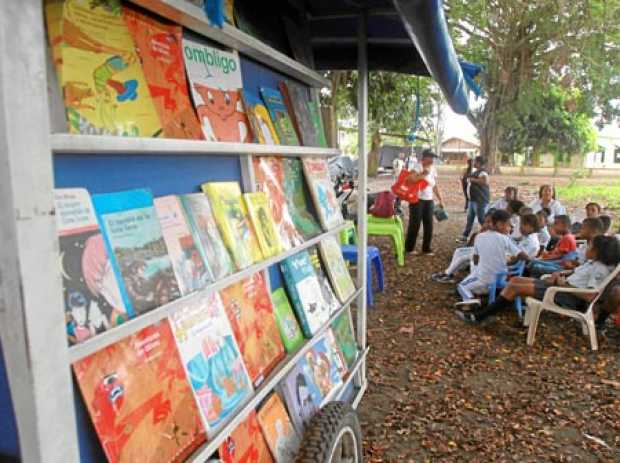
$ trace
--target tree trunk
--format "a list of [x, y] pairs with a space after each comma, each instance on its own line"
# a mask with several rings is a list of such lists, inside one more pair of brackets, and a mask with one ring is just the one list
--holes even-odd
[[371, 148], [368, 157], [368, 173], [369, 177], [375, 177], [378, 171], [380, 154], [382, 140], [381, 135], [378, 129], [373, 131], [371, 138]]

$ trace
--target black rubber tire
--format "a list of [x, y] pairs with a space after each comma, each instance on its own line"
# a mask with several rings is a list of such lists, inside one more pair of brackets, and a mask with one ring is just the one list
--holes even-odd
[[347, 427], [351, 432], [356, 442], [357, 458], [358, 463], [363, 463], [363, 446], [361, 428], [356, 411], [346, 402], [330, 402], [323, 407], [312, 419], [305, 430], [300, 449], [296, 459], [296, 463], [329, 463], [329, 459], [336, 445], [340, 431]]

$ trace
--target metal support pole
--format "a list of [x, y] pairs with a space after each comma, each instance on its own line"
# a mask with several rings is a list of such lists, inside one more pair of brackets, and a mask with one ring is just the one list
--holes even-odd
[[50, 132], [42, 4], [41, 0], [0, 1], [0, 135], [0, 252], [0, 336], [20, 440], [21, 461], [43, 463], [79, 461], [76, 426], [62, 297], [62, 288], [58, 263], [58, 244], [54, 220], [52, 158], [49, 136]]

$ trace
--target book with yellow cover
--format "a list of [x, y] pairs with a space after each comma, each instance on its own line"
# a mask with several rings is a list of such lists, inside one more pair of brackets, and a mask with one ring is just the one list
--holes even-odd
[[300, 439], [293, 427], [291, 420], [287, 412], [284, 404], [277, 393], [273, 393], [265, 402], [258, 412], [258, 422], [276, 463], [285, 463], [295, 461], [296, 456], [300, 445]]
[[260, 192], [254, 193], [245, 193], [243, 197], [259, 243], [260, 247], [265, 258], [271, 257], [283, 252], [283, 246], [279, 236], [273, 216], [269, 207], [269, 202], [265, 193]]

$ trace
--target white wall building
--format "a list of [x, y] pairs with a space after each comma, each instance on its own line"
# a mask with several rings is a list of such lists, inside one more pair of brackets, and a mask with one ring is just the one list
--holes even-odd
[[610, 124], [603, 127], [598, 134], [598, 144], [599, 148], [596, 152], [588, 153], [585, 159], [584, 168], [612, 168], [620, 169], [620, 127], [616, 124]]

